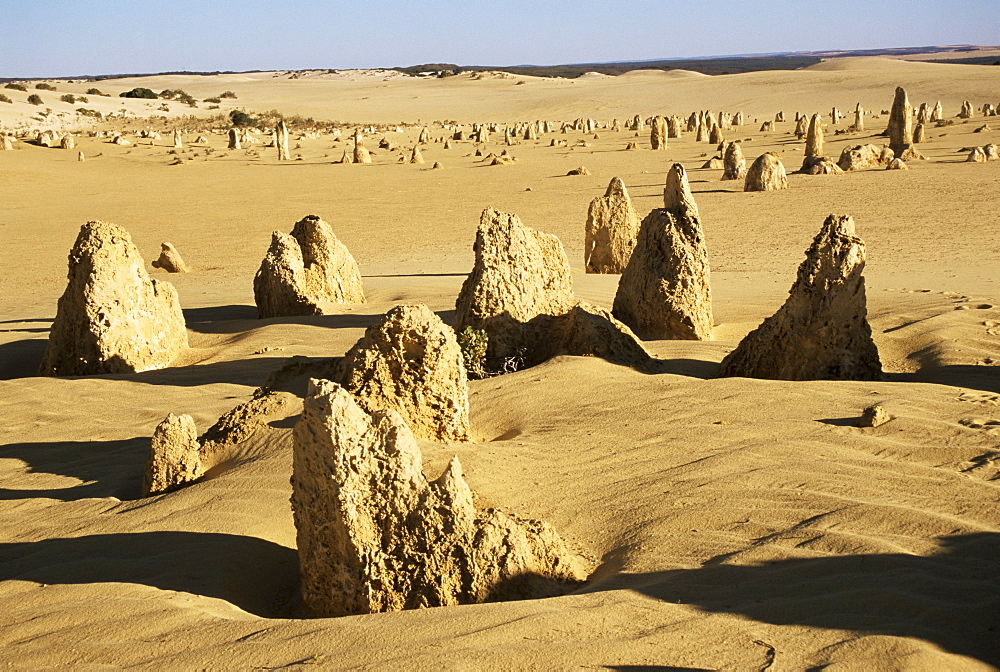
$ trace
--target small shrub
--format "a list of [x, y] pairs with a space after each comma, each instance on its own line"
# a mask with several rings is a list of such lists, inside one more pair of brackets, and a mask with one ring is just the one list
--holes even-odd
[[96, 95], [105, 96], [110, 95], [104, 93], [100, 90], [97, 88], [89, 88], [86, 93], [90, 95]]
[[129, 91], [122, 92], [119, 97], [130, 98], [155, 99], [159, 96], [150, 89], [142, 87], [137, 87]]
[[244, 112], [239, 110], [232, 110], [229, 115], [232, 125], [238, 127], [249, 127], [257, 125], [257, 121]]
[[96, 118], [98, 119], [102, 118], [102, 114], [99, 112], [94, 110], [83, 108], [79, 108], [75, 111], [79, 114], [83, 116]]
[[226, 91], [219, 95], [219, 98], [228, 99], [237, 99], [237, 95], [234, 92], [230, 91]]
[[89, 99], [87, 97], [83, 96], [79, 96], [75, 99], [79, 102], [85, 103], [89, 103]]
[[38, 82], [34, 88], [38, 90], [56, 91], [57, 90], [55, 86], [44, 82]]
[[27, 102], [34, 105], [39, 105], [43, 104], [43, 100], [38, 94], [32, 94], [28, 97]]
[[0, 102], [11, 103], [13, 102], [9, 97], [4, 94], [0, 93]]
[[485, 330], [478, 330], [467, 326], [456, 334], [459, 346], [462, 353], [468, 377], [472, 379], [482, 379], [489, 375], [485, 367], [488, 336]]
[[204, 98], [204, 102], [209, 103], [221, 103], [221, 101], [220, 97], [210, 97], [205, 99]]
[[75, 96], [71, 94], [65, 94], [60, 97], [61, 102], [62, 101], [70, 104], [74, 104], [77, 100]]
[[157, 108], [160, 111], [170, 112], [170, 108], [168, 104], [167, 103], [163, 103]]
[[25, 85], [13, 82], [5, 84], [6, 89], [16, 90], [26, 92], [27, 88]]

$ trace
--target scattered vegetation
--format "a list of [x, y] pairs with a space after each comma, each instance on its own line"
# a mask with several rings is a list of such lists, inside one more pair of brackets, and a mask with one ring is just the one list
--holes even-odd
[[467, 373], [469, 379], [481, 379], [489, 376], [485, 367], [487, 346], [488, 346], [488, 334], [483, 330], [478, 330], [467, 326], [456, 334], [458, 343], [462, 354]]
[[204, 102], [209, 103], [221, 103], [221, 101], [220, 97], [211, 97], [204, 99], [203, 103]]
[[102, 119], [102, 114], [99, 112], [91, 109], [83, 108], [79, 108], [75, 111], [79, 114], [86, 117], [90, 117], [98, 119]]
[[237, 95], [234, 92], [230, 91], [226, 91], [219, 95], [219, 98], [228, 99], [237, 99]]
[[183, 90], [180, 89], [174, 90], [167, 89], [160, 92], [159, 98], [181, 102], [193, 107], [197, 107], [197, 101], [189, 94]]
[[14, 82], [10, 82], [5, 85], [6, 89], [16, 90], [20, 91], [25, 92], [27, 91], [27, 87], [23, 84], [18, 83]]
[[9, 103], [13, 104], [13, 102], [7, 95], [0, 93], [0, 102]]
[[107, 96], [111, 94], [109, 94], [103, 93], [100, 89], [96, 88], [89, 88], [86, 93], [90, 95], [94, 95]]
[[258, 122], [248, 114], [240, 110], [232, 110], [229, 114], [230, 120], [233, 126], [238, 127], [252, 127], [257, 126]]
[[65, 94], [60, 97], [61, 101], [71, 104], [75, 103], [77, 99], [73, 94]]
[[40, 90], [55, 91], [57, 90], [55, 86], [44, 82], [40, 82], [35, 85], [34, 89]]
[[39, 105], [43, 104], [43, 100], [38, 94], [32, 94], [28, 97], [27, 102], [33, 105]]
[[156, 93], [147, 88], [141, 87], [136, 87], [129, 91], [123, 92], [119, 95], [124, 98], [156, 99], [158, 97]]

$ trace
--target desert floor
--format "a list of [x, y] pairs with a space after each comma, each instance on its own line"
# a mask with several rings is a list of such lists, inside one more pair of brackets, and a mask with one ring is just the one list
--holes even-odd
[[[199, 98], [233, 89], [240, 97], [224, 106], [368, 123], [406, 123], [405, 131], [366, 134], [374, 165], [335, 164], [350, 141], [325, 135], [292, 140], [294, 161], [278, 163], [273, 149], [226, 150], [224, 135], [204, 132], [209, 143], [172, 152], [168, 138], [122, 146], [81, 135], [76, 152], [20, 143], [0, 157], [0, 661], [9, 668], [131, 666], [163, 668], [396, 667], [447, 668], [878, 669], [991, 669], [1000, 664], [1000, 323], [1000, 162], [966, 163], [967, 148], [1000, 141], [1000, 117], [983, 119], [977, 108], [1000, 102], [1000, 68], [851, 58], [799, 71], [723, 76], [642, 72], [569, 81], [493, 76], [438, 79], [257, 74], [103, 81], [102, 90], [182, 88]], [[547, 521], [594, 564], [589, 584], [563, 597], [332, 619], [303, 619], [296, 604], [297, 561], [290, 505], [291, 429], [297, 410], [253, 436], [204, 480], [168, 495], [140, 499], [140, 483], [153, 428], [170, 412], [192, 414], [201, 432], [244, 399], [290, 356], [339, 357], [393, 304], [423, 301], [448, 321], [472, 255], [479, 212], [491, 205], [560, 238], [570, 258], [578, 297], [610, 308], [619, 277], [583, 274], [584, 225], [588, 206], [615, 175], [623, 179], [641, 216], [660, 204], [666, 169], [676, 161], [687, 167], [709, 245], [716, 325], [714, 341], [645, 343], [668, 372], [650, 376], [594, 358], [562, 357], [516, 373], [471, 383], [471, 443], [423, 443], [426, 473], [433, 478], [457, 454], [480, 504]], [[788, 191], [751, 193], [703, 165], [715, 148], [686, 134], [655, 153], [646, 132], [553, 133], [509, 148], [517, 163], [486, 166], [468, 141], [424, 146], [425, 165], [398, 164], [424, 123], [632, 118], [705, 109], [745, 112], [749, 121], [726, 138], [740, 138], [748, 163], [765, 151], [778, 152], [790, 173], [801, 165], [803, 144], [793, 138], [793, 113], [842, 110], [849, 118], [826, 129], [826, 154], [863, 142], [881, 143], [886, 117], [865, 119], [869, 132], [844, 134], [857, 101], [876, 115], [890, 107], [896, 85], [905, 86], [914, 105], [940, 100], [949, 119], [968, 98], [978, 114], [943, 128], [932, 127], [909, 171], [874, 170], [827, 176], [790, 175]], [[170, 368], [136, 374], [60, 379], [35, 377], [66, 276], [66, 256], [84, 221], [109, 220], [127, 228], [149, 263], [170, 240], [193, 269], [186, 275], [150, 274], [178, 288], [192, 347]], [[789, 382], [715, 378], [718, 361], [781, 304], [810, 242], [829, 213], [851, 214], [866, 245], [869, 317], [887, 376], [884, 382]], [[368, 301], [313, 318], [257, 319], [251, 281], [275, 230], [287, 231], [307, 213], [325, 218], [361, 265]], [[148, 103], [114, 99], [97, 102], [138, 116], [111, 125], [130, 131], [147, 127]], [[876, 401], [895, 418], [877, 429], [860, 429], [855, 420]], [[19, 91], [0, 118], [10, 128], [32, 128]], [[771, 133], [757, 130], [780, 109], [789, 118]], [[57, 84], [60, 92], [83, 93], [90, 84]], [[505, 149], [497, 133], [485, 152]], [[377, 150], [381, 136], [401, 149]], [[565, 176], [582, 164], [591, 176]]]

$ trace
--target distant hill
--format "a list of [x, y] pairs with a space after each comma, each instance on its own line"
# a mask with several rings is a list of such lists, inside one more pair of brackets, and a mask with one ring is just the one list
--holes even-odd
[[[770, 70], [795, 70], [807, 67], [828, 59], [864, 56], [882, 56], [899, 57], [908, 55], [979, 51], [983, 47], [967, 45], [953, 46], [930, 46], [841, 51], [783, 52], [767, 54], [748, 54], [690, 58], [678, 58], [539, 66], [535, 65], [493, 66], [433, 63], [385, 68], [411, 75], [432, 75], [443, 77], [465, 72], [490, 71], [500, 70], [517, 75], [548, 77], [576, 78], [588, 72], [595, 72], [608, 75], [618, 75], [635, 70], [686, 70], [711, 75], [721, 75]], [[117, 74], [22, 78], [18, 77], [0, 77], [0, 84], [15, 81], [31, 81], [51, 79], [93, 81], [167, 75], [193, 75], [204, 76], [269, 72], [273, 70], [256, 69], [244, 71], [175, 71], [152, 73], [121, 73]], [[927, 61], [956, 64], [1000, 65], [998, 56], [971, 56]]]

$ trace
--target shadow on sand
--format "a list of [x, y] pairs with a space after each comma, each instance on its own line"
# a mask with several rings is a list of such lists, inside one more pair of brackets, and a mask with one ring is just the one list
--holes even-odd
[[297, 604], [298, 562], [296, 550], [257, 538], [231, 534], [160, 531], [156, 532], [128, 533], [47, 539], [35, 542], [0, 544], [0, 581], [10, 580], [33, 581], [46, 584], [134, 583], [171, 591], [178, 591], [222, 599], [250, 613], [267, 618], [301, 616]]
[[71, 501], [88, 498], [115, 497], [122, 500], [133, 499], [139, 496], [151, 440], [150, 437], [137, 437], [115, 441], [17, 443], [0, 446], [0, 459], [15, 459], [27, 463], [29, 473], [45, 473], [74, 478], [86, 482], [79, 485], [58, 489], [22, 490], [0, 488], [0, 500], [26, 499], [35, 497]]
[[699, 568], [639, 574], [619, 574], [578, 592], [629, 589], [666, 602], [692, 605], [706, 612], [736, 614], [764, 623], [855, 631], [864, 634], [919, 638], [933, 643], [952, 653], [972, 657], [993, 666], [1000, 664], [1000, 533], [981, 533], [941, 538], [943, 549], [938, 555], [920, 556], [901, 553], [839, 556], [784, 560], [750, 566], [722, 564], [727, 556], [715, 558]]

